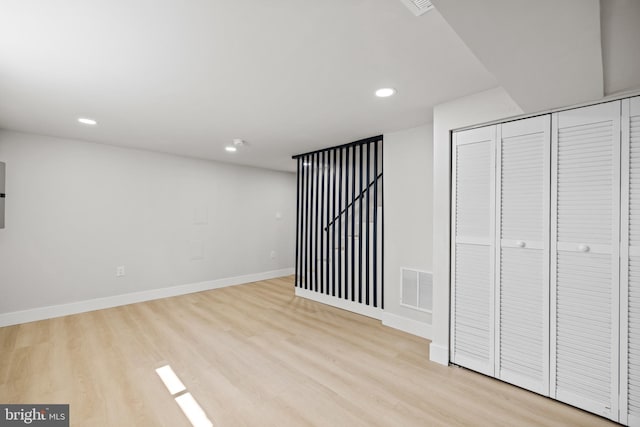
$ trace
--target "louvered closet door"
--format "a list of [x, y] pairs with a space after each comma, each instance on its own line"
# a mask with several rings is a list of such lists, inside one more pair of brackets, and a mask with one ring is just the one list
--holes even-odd
[[503, 124], [498, 127], [497, 188], [497, 217], [499, 221], [496, 238], [497, 243], [496, 290], [497, 321], [496, 326], [496, 376], [505, 381], [548, 396], [549, 374], [549, 208], [550, 196], [550, 114]]
[[622, 138], [623, 148], [622, 155], [623, 193], [622, 213], [621, 284], [621, 329], [620, 406], [621, 422], [633, 426], [640, 426], [640, 97], [622, 100]]
[[452, 310], [453, 316], [451, 336], [452, 362], [488, 375], [494, 375], [494, 243], [495, 148], [496, 126], [491, 126], [460, 132], [454, 134], [453, 218], [452, 273]]
[[620, 126], [620, 102], [613, 102], [553, 114], [552, 123], [552, 212], [556, 213], [552, 222], [552, 261], [551, 350], [551, 397], [615, 420], [618, 418], [618, 380], [619, 286]]

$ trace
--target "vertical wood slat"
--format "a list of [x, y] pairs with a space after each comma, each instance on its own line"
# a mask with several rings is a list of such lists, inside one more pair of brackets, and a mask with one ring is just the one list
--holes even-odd
[[338, 277], [337, 278], [339, 286], [339, 298], [346, 298], [346, 291], [345, 286], [346, 282], [345, 277], [345, 273], [346, 263], [344, 258], [345, 250], [345, 218], [344, 211], [346, 207], [345, 201], [347, 197], [346, 190], [346, 175], [347, 169], [345, 166], [346, 158], [346, 152], [342, 147], [339, 151], [339, 157], [338, 180], [339, 185], [338, 204], [338, 219], [337, 238], [339, 249]]
[[329, 256], [330, 250], [330, 246], [329, 235], [327, 225], [330, 220], [329, 216], [330, 206], [330, 174], [331, 172], [329, 167], [331, 155], [331, 150], [325, 152], [326, 156], [323, 163], [323, 176], [326, 177], [326, 187], [324, 207], [326, 218], [322, 223], [323, 236], [326, 240], [325, 251], [325, 257], [326, 261], [323, 261], [323, 266], [325, 273], [325, 282], [324, 293], [328, 295], [330, 290], [330, 281], [329, 266], [330, 260]]
[[355, 301], [355, 255], [355, 210], [356, 202], [355, 204], [356, 186], [356, 149], [355, 145], [352, 149], [352, 169], [353, 173], [352, 182], [352, 200], [354, 200], [351, 205], [351, 214], [350, 212], [351, 220], [351, 280], [351, 301]]
[[336, 168], [337, 158], [337, 150], [332, 150], [333, 157], [332, 164], [331, 174], [332, 180], [332, 208], [331, 210], [332, 214], [331, 216], [333, 223], [331, 227], [331, 240], [332, 242], [331, 247], [332, 261], [331, 265], [332, 271], [332, 296], [336, 296], [336, 262], [339, 258], [339, 256], [336, 256], [336, 243], [335, 238], [336, 232], [335, 221], [337, 220], [336, 215], [336, 188], [337, 172]]
[[300, 211], [300, 180], [301, 176], [300, 163], [303, 161], [299, 159], [296, 162], [296, 259], [294, 269], [296, 273], [295, 287], [300, 287], [300, 281], [302, 276], [298, 268], [300, 265], [300, 247], [303, 245], [300, 245], [300, 237], [303, 233], [300, 233], [300, 215], [302, 215]]
[[377, 205], [382, 202], [381, 172], [382, 168], [381, 160], [382, 138], [373, 139], [297, 156], [296, 209], [296, 242], [295, 257], [296, 287], [379, 308], [383, 304], [382, 281], [378, 270], [384, 266], [379, 258], [383, 253], [381, 242], [381, 217]]
[[314, 244], [314, 255], [312, 261], [313, 268], [314, 272], [313, 277], [314, 282], [313, 289], [316, 292], [318, 292], [318, 270], [317, 265], [319, 242], [318, 230], [319, 206], [319, 153], [314, 154], [314, 179], [315, 185], [314, 189], [315, 213], [315, 219], [313, 228], [314, 230], [313, 240]]
[[303, 206], [304, 204], [304, 212], [303, 216], [304, 220], [304, 258], [304, 289], [309, 291], [309, 270], [310, 266], [309, 264], [310, 256], [309, 258], [310, 250], [310, 229], [309, 225], [310, 215], [310, 179], [309, 160], [306, 155], [303, 159], [303, 166], [304, 180], [302, 181], [305, 187], [303, 191], [305, 196]]
[[311, 170], [310, 165], [310, 161], [308, 157], [304, 157], [303, 167], [306, 162], [306, 178], [305, 182], [306, 192], [306, 199], [305, 204], [306, 208], [305, 233], [305, 275], [304, 280], [305, 284], [304, 288], [309, 291], [310, 287], [309, 285], [310, 277], [310, 267], [311, 242], [310, 213], [310, 195], [311, 185], [310, 174]]
[[348, 257], [350, 245], [349, 244], [349, 210], [348, 201], [350, 200], [349, 195], [349, 181], [351, 168], [349, 167], [350, 161], [350, 152], [349, 147], [344, 148], [345, 156], [345, 210], [346, 214], [342, 216], [345, 218], [344, 231], [344, 249], [343, 253], [344, 261], [344, 283], [345, 293], [344, 298], [349, 299], [351, 294], [349, 290], [350, 265]]
[[[384, 309], [384, 265], [385, 267], [384, 258], [384, 229], [385, 231], [384, 222], [384, 207], [382, 210], [382, 217], [380, 226], [381, 234], [381, 240], [382, 244], [380, 246], [381, 268], [380, 266], [381, 271], [380, 275], [381, 283], [379, 284], [380, 288], [380, 305], [381, 309]], [[385, 178], [381, 177], [380, 182], [380, 186], [381, 206], [384, 206], [384, 179]], [[381, 176], [384, 170], [384, 157], [381, 151], [380, 160], [380, 174], [375, 176]], [[382, 142], [384, 141], [380, 140], [379, 142], [383, 150]]]
[[332, 187], [331, 183], [332, 179], [332, 170], [331, 166], [333, 150], [329, 150], [327, 153], [326, 163], [324, 167], [326, 178], [326, 220], [323, 224], [323, 228], [326, 239], [325, 255], [327, 260], [325, 266], [325, 271], [326, 283], [325, 294], [330, 295], [332, 283], [331, 276], [331, 265], [333, 262], [333, 257], [331, 253], [331, 246], [332, 246], [330, 230], [329, 223], [334, 218], [331, 214], [332, 206], [331, 208], [332, 196]]
[[312, 165], [313, 159], [312, 155], [307, 157], [306, 182], [307, 187], [306, 216], [306, 232], [307, 240], [306, 244], [307, 248], [306, 271], [307, 276], [305, 279], [307, 285], [305, 289], [312, 290], [312, 245], [313, 241], [312, 226], [312, 221], [313, 177], [313, 167]]
[[374, 144], [374, 177], [376, 177], [373, 188], [373, 203], [374, 207], [373, 216], [373, 230], [374, 234], [373, 238], [374, 242], [373, 249], [373, 306], [378, 307], [377, 291], [378, 279], [377, 269], [378, 265], [377, 263], [378, 249], [378, 237], [377, 233], [378, 227], [378, 159], [378, 140]]
[[317, 258], [319, 264], [320, 276], [319, 288], [321, 293], [324, 293], [324, 258], [324, 246], [325, 234], [323, 230], [325, 221], [324, 217], [325, 215], [325, 170], [324, 166], [325, 162], [325, 151], [320, 152], [320, 163], [318, 169], [318, 175], [321, 176], [320, 183], [321, 186], [319, 202], [319, 209], [320, 221], [318, 225], [320, 252]]
[[365, 300], [367, 306], [370, 302], [370, 230], [371, 226], [370, 221], [370, 189], [369, 185], [370, 181], [370, 163], [371, 159], [370, 152], [370, 144], [366, 144], [366, 179], [365, 183], [366, 187], [366, 220], [365, 261], [366, 268], [365, 273]]
[[359, 175], [359, 197], [358, 224], [359, 229], [358, 236], [358, 302], [362, 304], [362, 293], [363, 295], [362, 284], [363, 275], [362, 268], [363, 235], [363, 195], [363, 147], [359, 145], [359, 167], [358, 171]]

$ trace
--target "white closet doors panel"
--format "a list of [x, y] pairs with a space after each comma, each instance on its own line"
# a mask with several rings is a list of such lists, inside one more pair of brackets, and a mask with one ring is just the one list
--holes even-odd
[[552, 114], [552, 210], [555, 214], [552, 223], [552, 257], [551, 354], [551, 375], [550, 394], [557, 399], [612, 419], [618, 420], [619, 301], [620, 124], [620, 101], [613, 102]]
[[640, 97], [622, 100], [622, 195], [623, 201], [622, 205], [621, 290], [621, 324], [620, 409], [620, 422], [633, 426], [640, 426]]
[[495, 149], [496, 125], [483, 128], [454, 133], [453, 178], [453, 216], [452, 220], [454, 241], [452, 245], [452, 325], [451, 336], [452, 362], [488, 375], [494, 375], [494, 255], [495, 213]]
[[497, 313], [495, 351], [496, 376], [505, 381], [545, 395], [549, 393], [549, 209], [550, 191], [550, 115], [504, 123], [498, 127], [497, 186], [497, 217], [500, 225], [496, 229], [497, 250], [496, 255], [496, 301]]

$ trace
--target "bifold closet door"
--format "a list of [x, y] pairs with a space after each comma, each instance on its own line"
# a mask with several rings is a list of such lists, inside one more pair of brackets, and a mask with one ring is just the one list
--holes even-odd
[[496, 228], [496, 274], [496, 321], [495, 358], [496, 377], [508, 382], [545, 395], [549, 393], [549, 272], [550, 192], [550, 114], [506, 123], [498, 126], [496, 216], [500, 224]]
[[619, 312], [620, 119], [620, 102], [616, 101], [552, 114], [552, 212], [556, 213], [552, 222], [551, 275], [551, 374], [550, 395], [559, 400], [612, 419], [618, 420]]
[[621, 293], [621, 327], [620, 406], [621, 422], [633, 426], [640, 426], [640, 96], [622, 101], [622, 189], [622, 202]]
[[454, 133], [453, 144], [453, 210], [452, 226], [453, 230], [452, 255], [452, 323], [451, 336], [452, 362], [488, 375], [494, 375], [494, 292], [495, 184], [495, 153], [496, 125]]

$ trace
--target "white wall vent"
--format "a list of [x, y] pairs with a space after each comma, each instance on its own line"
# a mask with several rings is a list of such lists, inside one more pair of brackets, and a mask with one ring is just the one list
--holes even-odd
[[434, 8], [432, 2], [428, 0], [401, 0], [412, 12], [414, 15], [419, 16]]
[[428, 312], [432, 312], [432, 294], [433, 288], [431, 272], [421, 271], [413, 269], [401, 268], [401, 305], [415, 309]]

